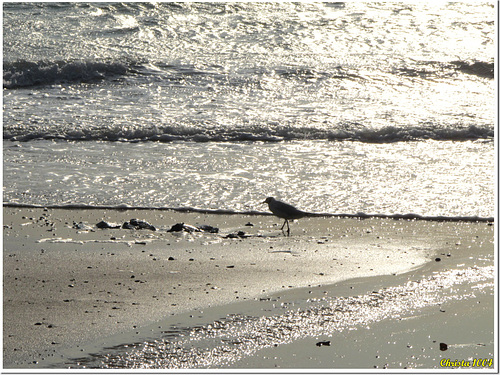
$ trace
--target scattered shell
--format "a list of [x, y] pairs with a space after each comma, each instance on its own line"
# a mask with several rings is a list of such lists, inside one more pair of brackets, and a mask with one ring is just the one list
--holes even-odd
[[217, 233], [219, 232], [219, 228], [208, 225], [199, 225], [198, 228], [199, 229], [202, 231], [210, 233]]
[[78, 222], [80, 223], [73, 222], [73, 228], [79, 230], [89, 231], [93, 231], [93, 228], [85, 223], [83, 222]]
[[128, 221], [130, 222], [125, 222], [122, 226], [123, 229], [146, 229], [154, 231], [156, 231], [155, 227], [149, 223], [145, 221], [136, 219], [135, 218]]
[[201, 230], [194, 226], [188, 224], [182, 223], [178, 223], [174, 225], [166, 232], [178, 232], [185, 231], [190, 233], [193, 232], [200, 232]]
[[195, 226], [183, 223], [178, 223], [174, 225], [166, 232], [178, 232], [185, 231], [190, 233], [195, 232], [219, 233], [219, 228], [208, 225], [203, 225]]
[[250, 236], [243, 231], [239, 231], [236, 233], [231, 233], [225, 236], [224, 238], [246, 238]]
[[113, 223], [109, 223], [104, 221], [100, 221], [100, 222], [96, 224], [96, 227], [102, 229], [117, 229], [121, 227], [119, 224]]

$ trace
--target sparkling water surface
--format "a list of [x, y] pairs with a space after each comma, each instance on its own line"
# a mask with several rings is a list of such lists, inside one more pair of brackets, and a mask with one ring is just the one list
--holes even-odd
[[26, 143], [5, 142], [4, 179], [11, 182], [4, 190], [4, 200], [17, 203], [36, 202], [40, 204], [125, 205], [144, 207], [190, 207], [204, 209], [222, 209], [230, 211], [265, 211], [266, 207], [260, 204], [268, 194], [272, 194], [311, 212], [387, 214], [412, 213], [429, 216], [492, 216], [494, 204], [493, 148], [491, 142], [425, 142], [377, 144], [354, 142], [304, 141], [270, 143], [262, 142], [217, 143], [176, 142], [172, 143], [129, 143], [46, 141], [34, 141]]
[[188, 207], [241, 211], [266, 209], [257, 203], [271, 195], [314, 212], [405, 214], [456, 216], [492, 216], [494, 187], [494, 135], [495, 113], [494, 55], [495, 9], [493, 2], [443, 3], [151, 3], [8, 3], [4, 4], [4, 105], [3, 116], [4, 154], [4, 203], [36, 205], [123, 205], [153, 207]]

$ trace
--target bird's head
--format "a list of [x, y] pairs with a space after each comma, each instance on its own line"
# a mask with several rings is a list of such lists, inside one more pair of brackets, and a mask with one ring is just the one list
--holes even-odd
[[268, 204], [274, 200], [274, 198], [272, 197], [267, 197], [264, 202], [260, 203], [263, 204], [267, 203]]

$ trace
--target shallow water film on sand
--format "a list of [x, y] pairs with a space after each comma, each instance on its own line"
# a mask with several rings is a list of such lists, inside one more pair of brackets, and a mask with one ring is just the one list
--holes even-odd
[[[77, 364], [76, 367], [124, 368], [162, 369], [217, 368], [229, 366], [245, 357], [254, 355], [257, 351], [289, 344], [310, 337], [324, 337], [328, 338], [317, 342], [317, 346], [338, 346], [343, 344], [336, 338], [343, 331], [362, 329], [387, 319], [398, 320], [410, 318], [415, 311], [443, 305], [455, 300], [474, 300], [481, 297], [492, 296], [493, 288], [494, 267], [486, 266], [441, 272], [427, 278], [409, 282], [400, 286], [386, 288], [363, 295], [347, 297], [333, 297], [311, 298], [302, 302], [306, 308], [297, 308], [299, 301], [294, 302], [292, 308], [274, 298], [271, 314], [259, 317], [232, 315], [207, 325], [190, 328], [177, 328], [169, 332], [165, 338], [140, 344], [133, 344], [118, 348], [118, 354], [96, 355]], [[413, 357], [414, 363], [410, 357], [406, 366], [417, 367], [422, 359]], [[435, 353], [423, 354], [419, 355], [432, 358]], [[282, 367], [287, 367], [285, 363], [280, 363]], [[486, 343], [477, 343], [479, 347]], [[286, 313], [279, 312], [285, 308]]]
[[259, 144], [212, 143], [140, 144], [79, 143], [75, 144], [42, 141], [36, 143], [6, 144], [4, 179], [9, 182], [4, 190], [4, 198], [11, 203], [35, 203], [41, 205], [68, 205], [154, 207], [221, 209], [229, 212], [266, 211], [266, 205], [259, 204], [271, 193], [307, 211], [333, 213], [401, 214], [412, 213], [428, 216], [438, 215], [451, 217], [470, 216], [489, 217], [493, 215], [494, 199], [493, 146], [488, 143], [463, 142], [372, 144], [346, 142], [332, 143], [327, 141]]

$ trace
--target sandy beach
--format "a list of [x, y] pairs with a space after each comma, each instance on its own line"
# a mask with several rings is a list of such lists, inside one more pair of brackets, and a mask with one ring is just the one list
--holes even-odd
[[[292, 372], [449, 371], [498, 371], [497, 250], [495, 246], [497, 85], [495, 70], [498, 10], [492, 2], [93, 2], [10, 2], [3, 3], [3, 296], [3, 340], [2, 373], [137, 372]], [[283, 220], [271, 214], [292, 218], [289, 237], [281, 230]]]
[[[3, 369], [78, 367], [71, 357], [87, 355], [90, 349], [115, 343], [132, 344], [148, 336], [162, 335], [149, 327], [170, 325], [176, 319], [191, 327], [208, 324], [215, 315], [244, 313], [264, 316], [264, 306], [276, 313], [276, 300], [302, 303], [301, 308], [307, 310], [312, 295], [346, 298], [402, 285], [412, 280], [422, 280], [447, 271], [478, 269], [481, 273], [459, 285], [476, 291], [475, 296], [449, 299], [447, 313], [434, 309], [440, 302], [427, 302], [421, 305], [407, 305], [406, 318], [379, 317], [377, 322], [359, 323], [355, 330], [340, 329], [345, 345], [320, 348], [316, 345], [326, 333], [298, 333], [301, 337], [278, 344], [272, 342], [230, 361], [208, 363], [205, 367], [271, 368], [281, 367], [296, 368], [371, 368], [385, 365], [380, 361], [353, 361], [353, 357], [369, 350], [362, 343], [392, 352], [391, 362], [399, 352], [375, 332], [401, 332], [430, 322], [446, 331], [446, 324], [470, 324], [470, 313], [452, 313], [458, 306], [467, 311], [481, 303], [482, 329], [477, 346], [456, 346], [456, 354], [467, 358], [478, 354], [491, 359], [493, 354], [493, 280], [489, 270], [493, 268], [493, 225], [489, 223], [437, 222], [419, 220], [365, 219], [325, 217], [304, 218], [291, 224], [291, 237], [284, 237], [280, 230], [281, 221], [273, 216], [208, 214], [157, 210], [77, 209], [52, 209], [4, 207], [4, 247], [3, 260], [4, 300], [3, 310], [4, 330]], [[468, 344], [459, 338], [449, 338], [450, 352], [436, 351], [431, 359], [402, 352], [409, 357], [400, 367], [438, 367], [443, 354], [454, 360], [453, 344]], [[153, 224], [156, 229], [99, 229], [95, 225], [102, 221], [121, 224], [135, 218]], [[218, 233], [200, 232], [168, 232], [177, 223], [219, 228]], [[205, 366], [193, 361], [193, 368]], [[411, 346], [420, 351], [419, 343]]]

